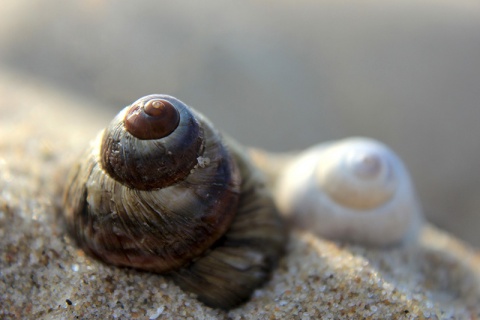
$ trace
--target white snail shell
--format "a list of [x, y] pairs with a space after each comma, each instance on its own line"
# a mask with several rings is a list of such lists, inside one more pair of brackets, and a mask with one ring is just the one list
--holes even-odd
[[421, 211], [410, 176], [400, 158], [389, 148], [380, 142], [366, 138], [357, 137], [315, 146], [302, 153], [286, 167], [277, 182], [275, 196], [281, 212], [290, 217], [297, 226], [311, 230], [320, 236], [332, 239], [351, 241], [369, 245], [386, 246], [398, 243], [408, 239], [414, 239], [421, 223]]
[[168, 273], [179, 286], [196, 294], [201, 301], [210, 306], [229, 309], [246, 300], [258, 286], [265, 282], [283, 251], [285, 236], [283, 225], [273, 200], [262, 179], [235, 142], [223, 138], [205, 117], [176, 98], [166, 95], [151, 95], [139, 99], [119, 113], [106, 129], [102, 131], [71, 171], [64, 195], [64, 215], [70, 232], [83, 250], [107, 263], [161, 273]]

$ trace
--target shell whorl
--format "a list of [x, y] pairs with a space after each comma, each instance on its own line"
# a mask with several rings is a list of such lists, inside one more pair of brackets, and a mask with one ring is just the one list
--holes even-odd
[[325, 148], [322, 152], [321, 161], [318, 162], [315, 172], [317, 182], [320, 189], [334, 201], [340, 205], [360, 210], [366, 210], [378, 207], [390, 200], [394, 194], [398, 181], [397, 172], [394, 168], [394, 164], [391, 155], [391, 151], [381, 144], [368, 142], [364, 140], [352, 147], [352, 140], [341, 142]]
[[[151, 95], [140, 99], [120, 112], [103, 132], [99, 134], [70, 173], [64, 195], [64, 213], [69, 231], [85, 251], [108, 263], [162, 273], [169, 273], [182, 288], [197, 294], [199, 299], [210, 306], [228, 309], [246, 300], [257, 287], [267, 280], [272, 269], [283, 251], [285, 237], [283, 225], [273, 200], [262, 179], [249, 164], [241, 149], [234, 143], [224, 139], [205, 117], [179, 100], [168, 95]], [[131, 127], [143, 126], [145, 121], [158, 129], [145, 129], [151, 133], [143, 133]]]
[[180, 121], [180, 115], [178, 111], [168, 100], [153, 96], [140, 99], [134, 103], [126, 110], [126, 114], [124, 120], [126, 131], [139, 139], [145, 140], [160, 139], [165, 137], [172, 133], [177, 128]]
[[333, 239], [345, 240], [378, 246], [391, 245], [402, 241], [406, 238], [415, 236], [421, 221], [421, 212], [410, 176], [400, 158], [389, 148], [380, 142], [366, 138], [352, 138], [339, 141], [321, 144], [308, 149], [291, 161], [278, 180], [276, 187], [276, 199], [281, 212], [290, 217], [298, 227], [311, 230], [321, 236]]
[[[163, 95], [149, 95], [138, 100], [121, 111], [110, 124], [103, 134], [101, 145], [101, 161], [103, 169], [116, 180], [129, 187], [142, 190], [146, 190], [165, 187], [186, 177], [197, 164], [197, 159], [203, 151], [204, 145], [204, 130], [191, 110], [183, 103], [174, 97]], [[150, 116], [144, 112], [146, 108], [159, 102], [169, 110], [156, 117]], [[148, 136], [144, 131], [152, 133], [145, 139], [136, 136]], [[149, 130], [152, 126], [159, 129]]]

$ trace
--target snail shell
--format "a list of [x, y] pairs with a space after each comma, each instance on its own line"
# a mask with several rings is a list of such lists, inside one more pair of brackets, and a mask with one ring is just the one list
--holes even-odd
[[175, 98], [167, 95], [151, 95], [139, 99], [119, 113], [105, 130], [100, 133], [71, 172], [64, 195], [65, 218], [70, 232], [85, 251], [108, 263], [168, 274], [185, 290], [195, 293], [201, 301], [210, 306], [228, 309], [248, 299], [252, 292], [267, 279], [283, 250], [285, 239], [284, 228], [273, 201], [261, 177], [249, 163], [241, 148], [232, 141], [225, 141], [202, 115]]
[[276, 200], [280, 210], [288, 216], [301, 228], [313, 230], [316, 234], [330, 239], [345, 240], [376, 246], [385, 246], [398, 243], [408, 238], [414, 239], [419, 229], [421, 218], [421, 212], [410, 176], [403, 163], [393, 151], [380, 142], [365, 138], [352, 138], [318, 145], [305, 151], [288, 164], [276, 183]]

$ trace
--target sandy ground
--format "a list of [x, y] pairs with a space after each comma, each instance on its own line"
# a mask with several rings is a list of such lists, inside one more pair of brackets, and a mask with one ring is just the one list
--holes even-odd
[[160, 275], [108, 266], [84, 254], [75, 244], [66, 232], [59, 205], [59, 193], [65, 170], [104, 123], [109, 121], [109, 115], [100, 111], [96, 117], [92, 117], [83, 107], [95, 108], [95, 103], [63, 92], [12, 73], [4, 73], [0, 77], [0, 199], [0, 318], [11, 319], [80, 319], [103, 318], [140, 319], [348, 319], [356, 318], [375, 319], [476, 319], [480, 317], [480, 255], [466, 244], [431, 226], [426, 226], [419, 241], [410, 245], [387, 249], [370, 249], [360, 246], [327, 241], [305, 232], [292, 231], [285, 255], [268, 284], [256, 291], [250, 301], [236, 309], [227, 312], [208, 308]]

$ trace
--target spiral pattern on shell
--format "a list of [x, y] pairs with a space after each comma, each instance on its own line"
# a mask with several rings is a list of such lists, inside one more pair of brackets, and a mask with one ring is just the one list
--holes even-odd
[[421, 211], [410, 176], [400, 158], [390, 149], [380, 142], [366, 138], [351, 138], [339, 141], [317, 145], [303, 152], [287, 166], [277, 181], [275, 196], [280, 210], [298, 226], [313, 231], [320, 236], [332, 239], [345, 240], [376, 246], [385, 246], [416, 238], [421, 221]]
[[253, 290], [266, 281], [282, 252], [285, 240], [283, 225], [272, 199], [261, 178], [243, 154], [242, 148], [232, 141], [226, 141], [202, 115], [174, 97], [163, 95], [150, 95], [140, 99], [120, 112], [105, 130], [100, 133], [71, 172], [64, 195], [65, 216], [69, 230], [82, 248], [89, 253], [108, 263], [168, 274], [181, 287], [196, 294], [206, 305], [228, 309], [248, 299]]

